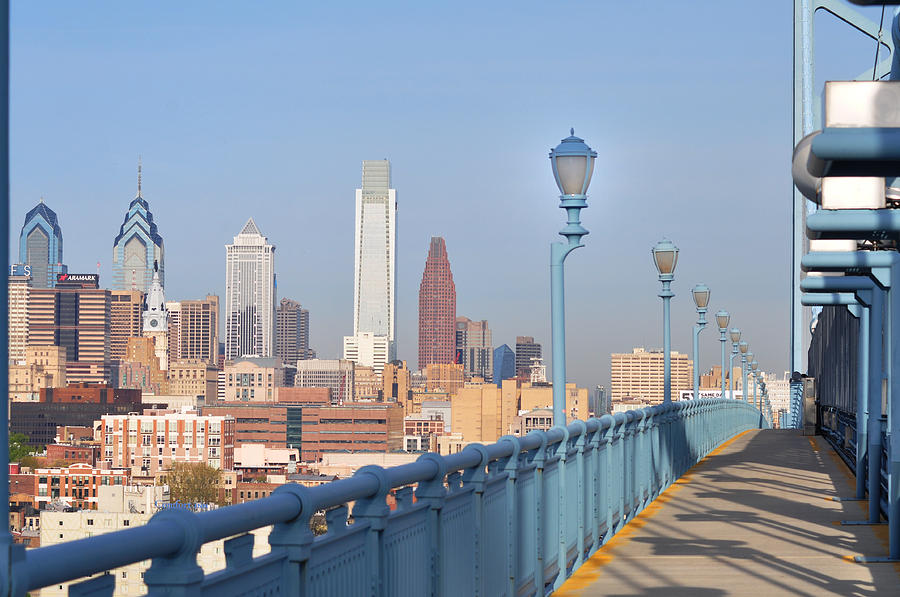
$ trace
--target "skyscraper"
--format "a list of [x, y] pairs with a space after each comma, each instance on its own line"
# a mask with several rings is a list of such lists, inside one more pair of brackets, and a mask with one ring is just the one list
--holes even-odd
[[[395, 260], [397, 203], [395, 190], [391, 188], [390, 162], [386, 160], [374, 161], [363, 161], [362, 180], [361, 188], [356, 190], [355, 231], [354, 236], [355, 258], [354, 287], [354, 336], [365, 333], [386, 338], [389, 346], [388, 362], [396, 358], [395, 335], [395, 304], [396, 270]], [[375, 363], [361, 363], [366, 366], [374, 366]], [[359, 342], [350, 341], [349, 345], [358, 345]]]
[[542, 359], [542, 348], [539, 343], [535, 343], [533, 337], [523, 336], [517, 336], [516, 341], [515, 358], [516, 376], [523, 376], [527, 378], [531, 375], [532, 359]]
[[492, 381], [499, 386], [504, 379], [511, 379], [516, 377], [515, 358], [515, 353], [508, 345], [504, 344], [493, 350], [493, 377]]
[[120, 290], [136, 290], [144, 293], [148, 292], [158, 265], [160, 283], [164, 286], [165, 280], [164, 274], [165, 270], [163, 239], [159, 234], [147, 201], [142, 197], [141, 182], [141, 166], [139, 162], [137, 194], [130, 204], [118, 234], [114, 239], [112, 272], [113, 280], [112, 288]]
[[144, 298], [142, 293], [137, 291], [112, 290], [111, 295], [110, 318], [110, 358], [115, 361], [126, 361], [129, 338], [141, 336], [141, 316]]
[[440, 237], [432, 237], [419, 291], [418, 368], [423, 369], [428, 365], [434, 363], [454, 363], [455, 351], [456, 292], [444, 239]]
[[169, 320], [169, 360], [188, 359], [199, 359], [213, 365], [217, 364], [219, 337], [219, 297], [215, 295], [207, 295], [205, 299], [165, 302]]
[[10, 266], [10, 273], [8, 277], [8, 355], [10, 363], [24, 361], [26, 357], [26, 348], [28, 344], [28, 315], [27, 311], [32, 282], [32, 277], [25, 272], [25, 266], [21, 265]]
[[99, 289], [99, 276], [95, 274], [62, 274], [53, 289], [32, 289], [29, 295], [28, 310], [28, 343], [63, 347], [66, 351], [66, 376], [69, 383], [108, 383], [112, 380], [110, 366], [110, 290]]
[[276, 326], [275, 353], [283, 365], [295, 366], [298, 360], [310, 358], [309, 343], [309, 311], [302, 308], [299, 302], [286, 298], [282, 298], [276, 310]]
[[461, 355], [461, 362], [467, 379], [477, 375], [487, 381], [492, 381], [493, 369], [492, 335], [487, 320], [473, 321], [466, 317], [456, 317], [456, 349]]
[[39, 203], [26, 214], [24, 223], [20, 233], [19, 246], [19, 262], [28, 267], [32, 278], [32, 287], [37, 288], [51, 288], [55, 286], [58, 274], [66, 273], [67, 269], [63, 262], [63, 239], [56, 213], [45, 204], [42, 197]]
[[261, 234], [254, 221], [250, 218], [230, 245], [226, 245], [226, 303], [225, 307], [226, 325], [226, 359], [231, 360], [244, 356], [269, 357], [273, 356], [274, 316], [276, 298], [274, 262], [275, 247], [267, 242], [267, 238]]

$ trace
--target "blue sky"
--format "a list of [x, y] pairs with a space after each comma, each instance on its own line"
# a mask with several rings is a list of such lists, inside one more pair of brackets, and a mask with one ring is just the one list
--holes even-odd
[[[567, 262], [568, 366], [570, 378], [582, 385], [608, 384], [610, 353], [661, 345], [659, 285], [648, 253], [655, 241], [668, 236], [682, 249], [673, 290], [673, 349], [689, 353], [695, 314], [688, 290], [699, 281], [712, 287], [711, 311], [729, 309], [765, 370], [783, 372], [788, 365], [792, 31], [790, 1], [762, 0], [752, 5], [724, 2], [293, 3], [199, 2], [12, 2], [11, 97], [11, 211], [14, 241], [26, 211], [42, 197], [59, 214], [70, 272], [92, 272], [101, 261], [101, 282], [110, 280], [112, 242], [135, 190], [137, 155], [143, 156], [143, 188], [166, 244], [167, 297], [176, 300], [224, 293], [225, 247], [250, 215], [275, 246], [279, 294], [301, 301], [311, 314], [311, 342], [322, 357], [338, 357], [342, 335], [352, 333], [354, 189], [360, 185], [361, 160], [390, 158], [398, 197], [398, 333], [400, 356], [415, 366], [418, 287], [431, 235], [445, 236], [457, 289], [457, 314], [490, 321], [496, 345], [530, 334], [549, 348], [549, 244], [564, 224], [546, 153], [573, 127], [599, 154], [582, 224], [592, 233]], [[874, 44], [819, 15], [819, 78], [851, 78], [873, 64]], [[701, 336], [701, 369], [719, 362], [718, 333], [708, 328]], [[864, 9], [877, 20], [881, 9]]]

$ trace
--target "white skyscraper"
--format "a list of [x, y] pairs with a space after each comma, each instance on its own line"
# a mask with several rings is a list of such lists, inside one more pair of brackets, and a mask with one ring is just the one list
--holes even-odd
[[[355, 254], [354, 309], [354, 337], [364, 333], [386, 338], [389, 347], [387, 361], [396, 359], [395, 334], [395, 299], [396, 277], [395, 251], [396, 243], [396, 214], [397, 210], [396, 191], [391, 188], [390, 164], [388, 160], [363, 161], [362, 188], [356, 190], [356, 209], [354, 243]], [[359, 360], [359, 364], [379, 368], [384, 364]], [[359, 346], [361, 342], [345, 341], [345, 346]]]
[[225, 358], [231, 360], [244, 356], [273, 357], [274, 319], [276, 294], [275, 283], [274, 258], [275, 246], [268, 243], [251, 217], [231, 244], [226, 246], [226, 345]]

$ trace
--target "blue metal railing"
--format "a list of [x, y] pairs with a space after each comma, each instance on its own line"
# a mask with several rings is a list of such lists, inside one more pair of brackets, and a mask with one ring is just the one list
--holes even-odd
[[[857, 470], [856, 465], [857, 451], [856, 447], [857, 437], [856, 415], [832, 406], [821, 406], [819, 417], [819, 430], [824, 438], [828, 441], [854, 474]], [[887, 432], [887, 417], [880, 417], [881, 440], [880, 462], [878, 468], [880, 472], [879, 483], [881, 488], [879, 500], [881, 515], [887, 518], [888, 512], [888, 504], [886, 499], [888, 487], [888, 477], [887, 464], [889, 460], [890, 436]], [[867, 475], [868, 467], [863, 467], [863, 471]]]
[[[492, 445], [473, 444], [446, 458], [429, 452], [411, 464], [390, 468], [366, 466], [350, 478], [311, 488], [291, 484], [280, 487], [268, 498], [202, 513], [169, 508], [156, 514], [145, 526], [57, 545], [14, 552], [10, 571], [13, 595], [107, 571], [126, 564], [153, 559], [144, 579], [150, 594], [235, 596], [241, 594], [330, 595], [543, 595], [562, 583], [586, 559], [688, 469], [724, 441], [759, 424], [759, 411], [745, 402], [719, 399], [681, 402], [582, 421], [521, 437], [505, 436]], [[196, 554], [204, 543], [230, 537], [225, 543], [226, 568], [206, 576], [197, 564]], [[115, 576], [107, 574], [70, 586], [70, 594], [112, 595]], [[269, 540], [271, 553], [252, 559], [253, 536], [242, 533], [274, 524]], [[316, 538], [309, 527], [312, 515], [326, 510], [327, 533]], [[385, 502], [390, 491], [396, 495], [397, 507], [393, 512]], [[347, 502], [354, 502], [349, 522]]]

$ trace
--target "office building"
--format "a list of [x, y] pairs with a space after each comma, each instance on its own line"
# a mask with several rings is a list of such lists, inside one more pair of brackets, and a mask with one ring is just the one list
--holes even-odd
[[517, 336], [516, 340], [515, 361], [516, 375], [525, 379], [529, 379], [531, 375], [532, 363], [533, 359], [542, 359], [542, 348], [540, 344], [535, 342], [533, 337], [527, 336]]
[[449, 364], [441, 364], [435, 363], [427, 366], [425, 370], [426, 380], [426, 390], [429, 392], [442, 391], [452, 394], [465, 385], [465, 377], [462, 365], [453, 363]]
[[11, 402], [10, 407], [10, 433], [21, 433], [27, 436], [33, 445], [47, 445], [55, 442], [58, 427], [82, 427], [92, 430], [96, 421], [106, 414], [119, 414], [123, 415], [146, 408], [152, 408], [160, 405], [123, 402], [119, 403], [113, 402], [99, 403], [71, 401], [73, 402]]
[[40, 391], [45, 388], [58, 388], [66, 385], [66, 368], [65, 349], [61, 347], [52, 345], [27, 345], [25, 349], [25, 358], [20, 361], [10, 361], [8, 382], [9, 386], [9, 398], [13, 401], [40, 401]]
[[217, 400], [217, 390], [219, 370], [216, 366], [203, 359], [180, 359], [171, 361], [167, 373], [168, 390], [170, 395], [191, 396], [198, 400], [208, 404]]
[[302, 434], [302, 414], [304, 406], [287, 404], [276, 404], [233, 402], [223, 403], [210, 406], [203, 406], [201, 411], [204, 416], [231, 417], [235, 422], [234, 446], [259, 445], [269, 448], [301, 448]]
[[397, 403], [351, 403], [340, 406], [336, 405], [305, 407], [302, 412], [303, 423], [301, 459], [306, 462], [312, 462], [321, 459], [323, 453], [328, 451], [369, 452], [386, 452], [402, 450], [404, 426], [403, 408]]
[[161, 368], [155, 340], [149, 337], [137, 336], [128, 339], [125, 358], [119, 365], [119, 387], [139, 389], [143, 392], [155, 394], [168, 394], [167, 372]]
[[463, 365], [466, 378], [479, 377], [486, 381], [491, 381], [493, 373], [493, 359], [492, 336], [487, 320], [473, 321], [466, 317], [456, 317], [456, 348], [459, 362]]
[[419, 291], [418, 352], [418, 368], [423, 369], [431, 363], [455, 363], [456, 333], [456, 292], [445, 243], [443, 237], [432, 237]]
[[492, 381], [499, 385], [503, 380], [515, 378], [516, 374], [515, 353], [506, 343], [493, 350], [493, 366]]
[[168, 347], [169, 343], [168, 334], [169, 325], [167, 312], [165, 306], [165, 299], [159, 271], [154, 271], [152, 281], [146, 296], [145, 308], [142, 314], [142, 336], [153, 339], [161, 370], [168, 370]]
[[[639, 399], [652, 404], [662, 403], [664, 391], [664, 353], [660, 350], [647, 351], [642, 348], [635, 348], [632, 353], [615, 353], [611, 355], [611, 374], [610, 397], [613, 402], [628, 399]], [[671, 351], [671, 394], [674, 401], [682, 390], [691, 390], [693, 383], [693, 372], [692, 361], [684, 354]]]
[[243, 358], [226, 362], [224, 370], [225, 376], [225, 402], [239, 401], [262, 402], [275, 402], [275, 388], [283, 386], [284, 382], [284, 370], [279, 359], [273, 358], [264, 359], [254, 358]]
[[110, 359], [123, 362], [126, 358], [129, 338], [141, 336], [142, 322], [143, 294], [136, 290], [111, 290], [110, 295]]
[[214, 468], [228, 470], [233, 468], [235, 422], [233, 418], [217, 416], [200, 416], [195, 414], [168, 413], [156, 415], [104, 415], [101, 419], [101, 457], [109, 468], [130, 468], [133, 475], [153, 475], [158, 472], [170, 469], [174, 462], [203, 462]]
[[26, 273], [32, 277], [33, 288], [54, 288], [58, 275], [67, 273], [67, 268], [63, 263], [63, 238], [56, 213], [47, 206], [41, 197], [40, 202], [26, 214], [19, 240], [19, 261]]
[[391, 188], [391, 170], [389, 160], [363, 161], [361, 188], [356, 190], [354, 245], [355, 258], [354, 269], [354, 310], [353, 335], [357, 336], [363, 333], [384, 337], [388, 345], [387, 362], [396, 359], [395, 331], [396, 264], [395, 260], [397, 199], [395, 190]]
[[295, 386], [305, 388], [320, 388], [325, 387], [330, 388], [332, 403], [338, 404], [352, 401], [354, 395], [355, 367], [353, 362], [344, 360], [310, 359], [297, 362], [297, 371], [295, 377]]
[[260, 232], [254, 221], [251, 217], [230, 245], [226, 245], [226, 273], [225, 321], [226, 338], [225, 357], [230, 360], [246, 356], [265, 358], [274, 356], [274, 321], [276, 293], [274, 261], [275, 249]]
[[467, 384], [450, 397], [453, 432], [461, 434], [465, 442], [480, 442], [487, 444], [495, 442], [501, 437], [509, 433], [509, 428], [518, 412], [514, 393], [504, 392], [495, 384], [484, 384]]
[[309, 347], [309, 311], [302, 308], [299, 302], [286, 298], [282, 298], [276, 310], [275, 354], [281, 361], [283, 365], [296, 365], [297, 360], [304, 360], [312, 357]]
[[207, 295], [205, 299], [194, 300], [168, 301], [165, 305], [169, 321], [168, 327], [169, 359], [202, 359], [211, 364], [216, 364], [218, 355], [219, 335], [219, 297], [215, 295]]
[[393, 401], [405, 403], [409, 400], [412, 392], [411, 379], [411, 373], [407, 366], [406, 361], [393, 361], [385, 366], [382, 372], [381, 379], [381, 389], [380, 396], [383, 401]]
[[138, 184], [136, 196], [130, 203], [123, 222], [113, 243], [112, 288], [118, 290], [135, 290], [145, 293], [149, 291], [157, 266], [161, 284], [165, 283], [165, 265], [163, 240], [159, 233], [148, 203], [142, 196], [141, 183], [141, 165], [138, 164]]
[[8, 355], [10, 363], [21, 361], [25, 358], [25, 350], [28, 343], [28, 300], [32, 283], [31, 275], [27, 274], [23, 265], [10, 266], [10, 272], [8, 280]]
[[367, 332], [363, 332], [352, 336], [344, 336], [343, 355], [344, 360], [351, 361], [360, 366], [372, 368], [379, 375], [390, 358], [390, 343], [388, 338]]
[[60, 346], [66, 348], [67, 381], [74, 382], [108, 383], [112, 381], [110, 363], [110, 322], [111, 300], [110, 290], [99, 289], [99, 276], [95, 274], [61, 274], [54, 288], [32, 288], [29, 295], [28, 310], [28, 344]]

